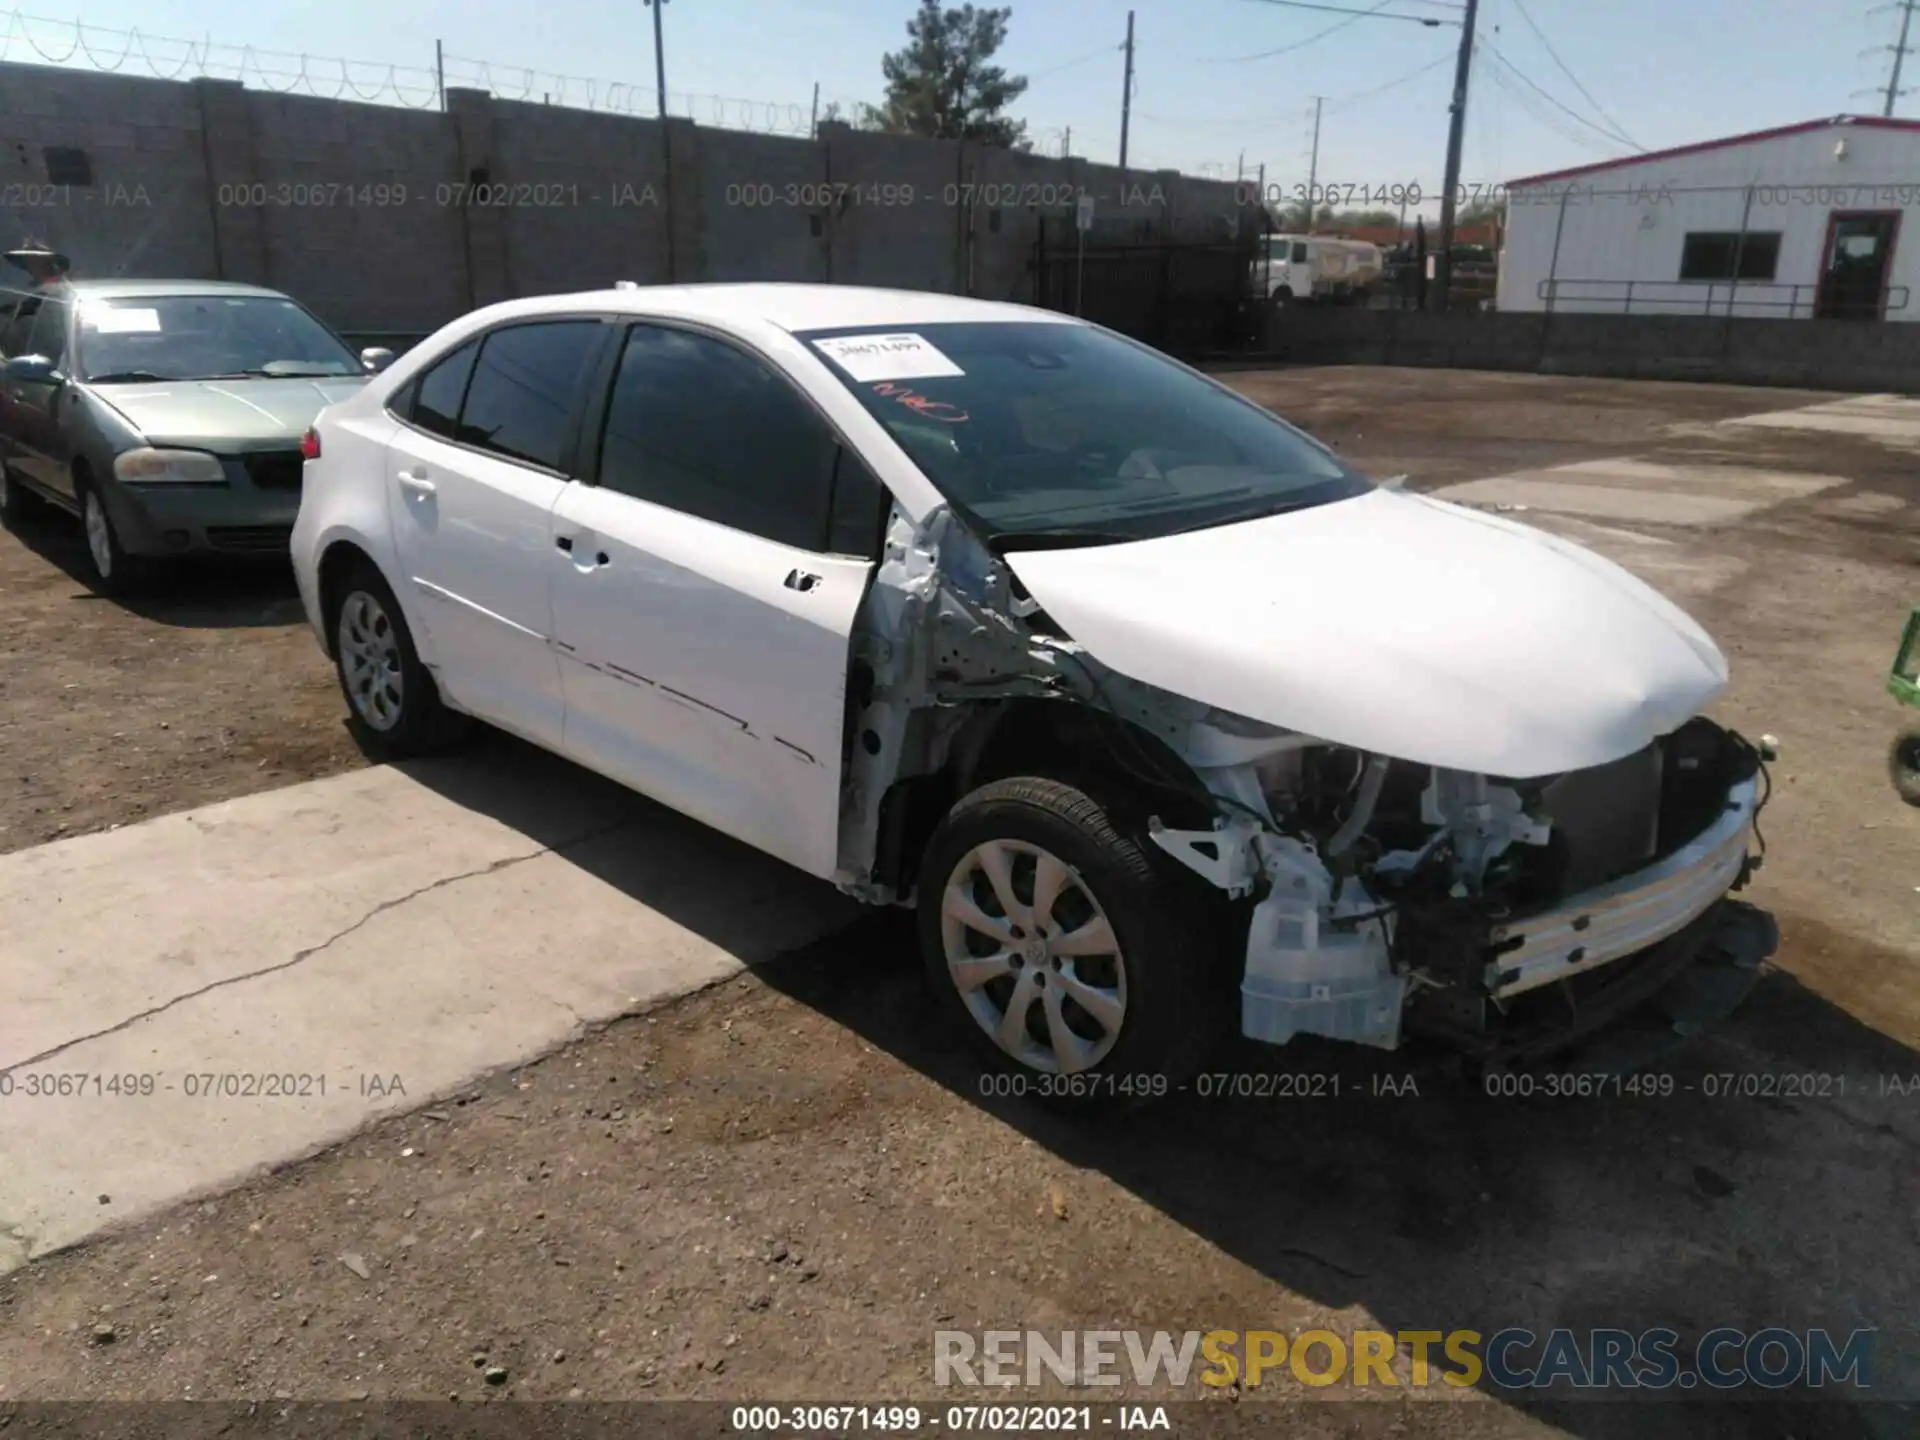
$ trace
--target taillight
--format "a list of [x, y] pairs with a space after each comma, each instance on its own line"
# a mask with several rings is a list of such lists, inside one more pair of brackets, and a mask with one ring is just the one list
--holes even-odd
[[309, 427], [301, 437], [300, 450], [304, 460], [314, 460], [321, 457], [321, 444], [319, 435], [316, 428]]

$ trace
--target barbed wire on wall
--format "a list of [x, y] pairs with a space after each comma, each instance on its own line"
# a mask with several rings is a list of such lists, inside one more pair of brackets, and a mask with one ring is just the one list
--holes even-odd
[[[655, 87], [547, 72], [470, 57], [443, 55], [440, 73], [435, 68], [293, 52], [156, 34], [140, 29], [117, 29], [0, 8], [0, 59], [178, 81], [204, 77], [231, 80], [263, 90], [422, 109], [439, 108], [443, 75], [445, 87], [478, 89], [502, 99], [642, 116], [656, 115], [660, 104]], [[667, 112], [713, 127], [806, 137], [816, 121], [815, 102], [788, 102], [669, 90]], [[822, 96], [817, 115], [834, 114], [835, 99]], [[838, 111], [853, 112], [858, 105], [838, 96]]]
[[439, 105], [435, 72], [430, 68], [267, 50], [252, 46], [217, 43], [210, 36], [196, 40], [152, 34], [139, 29], [120, 30], [0, 8], [0, 59], [85, 69], [114, 74], [143, 74], [166, 81], [204, 77], [234, 80], [278, 93], [301, 93], [324, 99], [351, 99], [423, 109]]

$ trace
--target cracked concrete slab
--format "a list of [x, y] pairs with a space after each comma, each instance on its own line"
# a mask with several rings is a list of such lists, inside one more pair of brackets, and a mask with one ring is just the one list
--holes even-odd
[[1885, 394], [1851, 397], [1817, 405], [1732, 418], [1719, 422], [1722, 427], [1775, 429], [1860, 437], [1895, 450], [1920, 450], [1920, 400], [1898, 395]]
[[846, 924], [859, 909], [822, 884], [572, 767], [543, 758], [504, 769], [459, 759], [357, 772], [0, 857], [0, 934], [8, 937], [0, 997], [0, 1273], [96, 1232], [331, 1144], [375, 1116], [455, 1090], [477, 1074], [543, 1054], [583, 1027], [712, 982]]

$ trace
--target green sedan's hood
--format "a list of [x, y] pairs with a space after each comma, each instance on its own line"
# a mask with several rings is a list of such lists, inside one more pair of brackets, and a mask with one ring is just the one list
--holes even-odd
[[89, 387], [93, 396], [119, 413], [152, 444], [173, 444], [221, 450], [285, 446], [297, 441], [323, 408], [348, 398], [366, 383], [367, 376], [349, 376], [126, 383], [113, 383]]

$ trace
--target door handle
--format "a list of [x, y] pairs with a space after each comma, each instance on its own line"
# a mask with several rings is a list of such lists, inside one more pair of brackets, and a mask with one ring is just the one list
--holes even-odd
[[557, 548], [563, 552], [572, 553], [574, 542], [573, 536], [555, 535], [554, 542]]
[[404, 470], [397, 473], [397, 479], [402, 487], [414, 493], [424, 496], [430, 496], [436, 493], [436, 488], [424, 469], [408, 471]]
[[[596, 551], [590, 563], [583, 554], [575, 558], [576, 567], [582, 570], [607, 566], [610, 562], [610, 555], [604, 550]], [[556, 535], [553, 540], [557, 549], [569, 555], [574, 555], [576, 537], [571, 535]]]
[[786, 587], [804, 593], [812, 590], [821, 582], [821, 577], [817, 574], [796, 569], [791, 570], [783, 583]]

